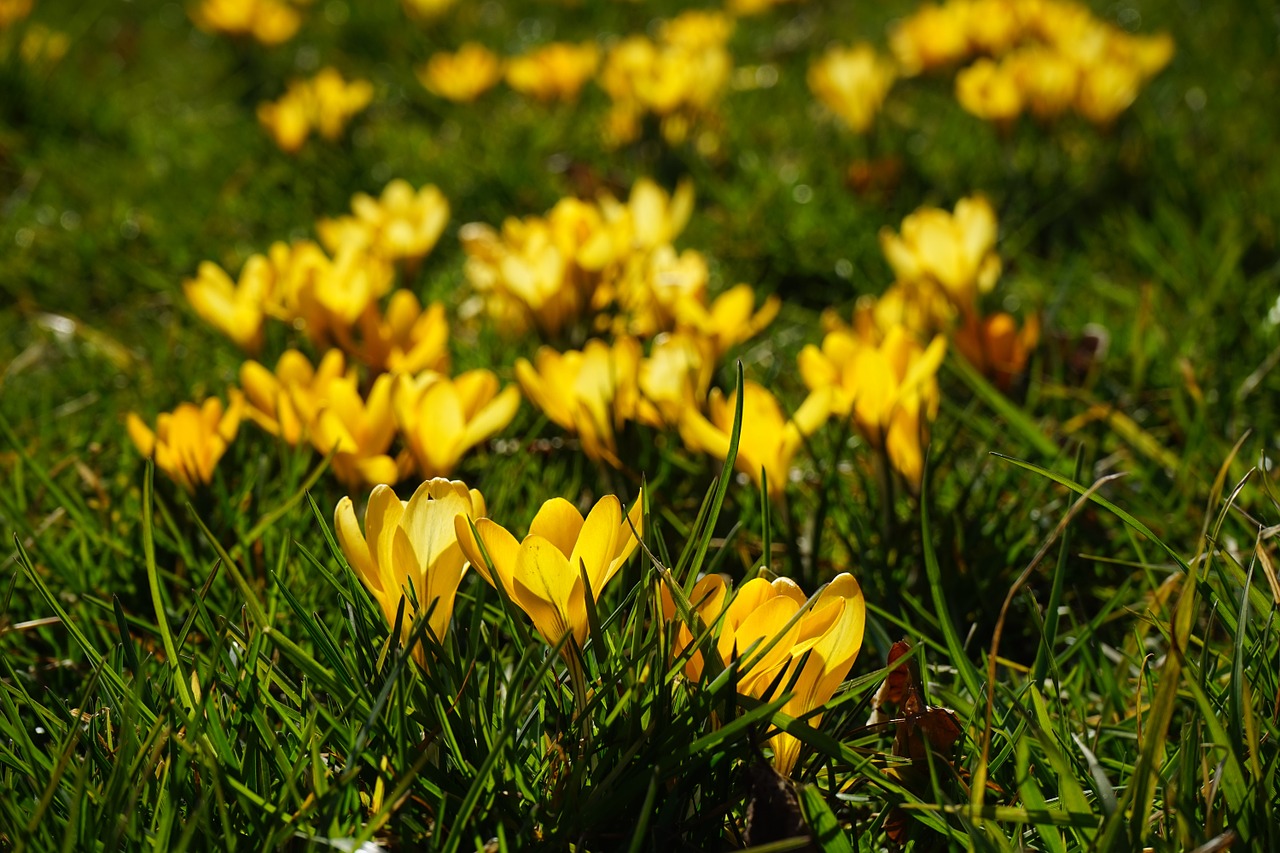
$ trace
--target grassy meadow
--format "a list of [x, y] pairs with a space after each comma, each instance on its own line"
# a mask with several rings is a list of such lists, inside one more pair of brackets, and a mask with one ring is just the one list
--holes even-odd
[[[976, 0], [971, 35], [936, 67], [912, 68], [902, 36], [916, 1], [740, 3], [676, 32], [676, 0], [315, 1], [283, 5], [297, 32], [227, 34], [204, 9], [250, 2], [160, 3], [159, 0], [0, 0], [0, 850], [1280, 850], [1280, 14], [1258, 1], [1121, 0], [1016, 37], [1056, 45], [1065, 20], [1134, 50], [1169, 36], [1168, 64], [1153, 61], [1121, 109], [1038, 102], [1001, 117], [1000, 15], [1049, 15], [1035, 0]], [[577, 96], [543, 100], [501, 80], [467, 101], [441, 94], [466, 68], [429, 81], [425, 64], [465, 43], [482, 43], [500, 59], [556, 42], [591, 45], [595, 59]], [[812, 69], [830, 46], [869, 42], [889, 78], [862, 128], [816, 94]], [[368, 81], [335, 131], [335, 108], [317, 94], [315, 131], [291, 153], [269, 134], [261, 105], [335, 67], [346, 81]], [[609, 76], [630, 36], [680, 52], [632, 101], [619, 100]], [[395, 226], [336, 220], [398, 179], [435, 196]], [[954, 245], [911, 241], [923, 219], [978, 222]], [[984, 119], [956, 98], [971, 63], [989, 64]], [[291, 386], [278, 358], [294, 349], [309, 371], [331, 357], [333, 376]], [[695, 105], [668, 114], [635, 106], [688, 86]], [[916, 49], [942, 49], [955, 23], [918, 30]], [[216, 398], [229, 415], [204, 418], [179, 406]], [[744, 283], [743, 312], [711, 301]]]

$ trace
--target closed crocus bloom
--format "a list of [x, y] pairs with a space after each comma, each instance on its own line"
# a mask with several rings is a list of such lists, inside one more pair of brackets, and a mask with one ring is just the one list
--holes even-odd
[[641, 397], [637, 418], [655, 427], [676, 426], [686, 409], [697, 408], [699, 401], [705, 399], [714, 365], [711, 343], [688, 333], [662, 334], [655, 339], [651, 352], [640, 364], [638, 375], [638, 386]]
[[983, 57], [958, 73], [956, 77], [956, 98], [965, 110], [981, 119], [1007, 126], [1022, 113], [1022, 92], [1010, 66], [1005, 63], [999, 63]]
[[[455, 604], [457, 590], [466, 570], [466, 558], [457, 540], [455, 521], [467, 522], [485, 515], [485, 504], [481, 493], [456, 480], [434, 479], [422, 483], [407, 502], [400, 500], [391, 486], [379, 485], [372, 490], [365, 514], [364, 534], [360, 529], [350, 497], [343, 497], [335, 511], [335, 533], [348, 562], [378, 604], [389, 627], [394, 626], [403, 599], [401, 644], [408, 642], [419, 619], [427, 619], [429, 636], [436, 642], [443, 644]], [[423, 645], [413, 648], [414, 659], [425, 668], [428, 663]]]
[[903, 219], [900, 234], [884, 227], [879, 234], [882, 249], [899, 282], [931, 281], [942, 287], [960, 310], [971, 310], [979, 293], [990, 292], [999, 276], [1002, 264], [994, 250], [997, 235], [997, 221], [994, 211], [985, 198], [977, 196], [959, 200], [953, 213], [929, 207], [919, 209]]
[[455, 53], [437, 52], [418, 71], [419, 80], [429, 91], [438, 96], [455, 102], [464, 103], [473, 101], [498, 83], [502, 76], [502, 63], [498, 56], [479, 43], [467, 41]]
[[302, 91], [291, 88], [278, 101], [261, 103], [257, 109], [257, 118], [279, 148], [286, 153], [294, 153], [301, 150], [312, 130], [313, 109], [309, 98]]
[[719, 295], [709, 307], [690, 299], [682, 299], [676, 306], [676, 329], [689, 332], [711, 343], [715, 358], [719, 359], [731, 348], [752, 338], [769, 325], [777, 315], [782, 301], [776, 296], [767, 297], [757, 311], [755, 307], [755, 294], [750, 285], [740, 284]]
[[912, 332], [900, 326], [888, 330], [879, 342], [844, 331], [834, 331], [825, 336], [821, 351], [811, 345], [803, 349], [797, 361], [804, 381], [812, 389], [829, 389], [832, 393], [832, 410], [838, 413], [851, 413], [855, 424], [864, 437], [874, 446], [884, 448], [891, 464], [913, 488], [918, 487], [923, 470], [923, 442], [929, 422], [936, 416], [939, 400], [936, 373], [945, 354], [945, 339], [937, 336], [927, 348], [921, 347]]
[[386, 453], [397, 431], [392, 405], [393, 377], [385, 374], [376, 379], [366, 399], [352, 382], [332, 382], [326, 390], [326, 399], [309, 424], [309, 437], [316, 450], [323, 454], [332, 454], [332, 467], [339, 480], [350, 487], [394, 483], [399, 477], [396, 461]]
[[320, 135], [328, 141], [338, 141], [352, 117], [365, 109], [372, 100], [374, 92], [372, 84], [364, 80], [345, 81], [337, 70], [331, 67], [325, 67], [310, 82], [314, 112], [313, 123]]
[[273, 372], [255, 361], [246, 361], [240, 368], [240, 380], [247, 402], [246, 414], [249, 419], [272, 435], [281, 439], [291, 446], [296, 446], [307, 438], [309, 426], [319, 410], [327, 402], [328, 390], [334, 383], [345, 383], [354, 386], [358, 380], [353, 370], [348, 371], [343, 353], [335, 348], [327, 351], [316, 368], [300, 351], [290, 349], [282, 354]]
[[558, 100], [567, 101], [576, 100], [584, 84], [594, 74], [599, 63], [599, 49], [591, 42], [579, 44], [556, 42], [507, 61], [506, 82], [515, 90], [545, 102]]
[[391, 260], [404, 260], [414, 265], [432, 251], [449, 220], [449, 202], [435, 185], [427, 185], [416, 191], [407, 181], [397, 179], [389, 182], [378, 199], [364, 193], [357, 193], [352, 200], [353, 215], [319, 221], [316, 227], [322, 242], [332, 252], [338, 252], [345, 247], [356, 245], [370, 249]]
[[448, 373], [450, 359], [448, 349], [449, 327], [444, 305], [438, 302], [433, 303], [424, 310], [415, 294], [408, 289], [397, 289], [392, 294], [384, 314], [374, 305], [370, 305], [359, 320], [360, 340], [356, 344], [347, 334], [343, 343], [357, 358], [375, 370], [399, 374], [417, 375], [427, 371], [438, 373]]
[[1119, 115], [1131, 106], [1140, 91], [1142, 79], [1137, 69], [1130, 65], [1118, 63], [1105, 63], [1082, 68], [1079, 88], [1076, 99], [1076, 110], [1090, 122], [1104, 126], [1112, 124]]
[[128, 434], [141, 454], [154, 460], [157, 467], [188, 492], [194, 492], [197, 486], [211, 482], [216, 465], [237, 433], [244, 408], [243, 395], [233, 388], [228, 394], [229, 401], [225, 409], [221, 399], [209, 398], [201, 404], [182, 403], [172, 412], [160, 413], [154, 432], [136, 413], [129, 413], [126, 420]]
[[492, 585], [501, 585], [508, 598], [529, 616], [536, 629], [550, 645], [558, 642], [569, 632], [581, 646], [588, 634], [585, 575], [595, 601], [638, 545], [637, 535], [643, 536], [643, 496], [639, 495], [625, 518], [618, 497], [611, 495], [601, 498], [585, 518], [570, 502], [557, 497], [544, 503], [531, 523], [528, 535], [520, 543], [504, 528], [486, 517], [475, 522], [475, 536], [464, 518], [455, 520], [456, 537], [471, 565]]
[[250, 352], [256, 352], [261, 346], [262, 328], [266, 307], [272, 296], [275, 274], [268, 260], [261, 255], [251, 256], [242, 268], [239, 281], [234, 283], [221, 267], [210, 262], [202, 262], [198, 268], [197, 276], [184, 282], [184, 292], [189, 302], [198, 315], [230, 338], [240, 347]]
[[856, 133], [864, 133], [870, 128], [897, 74], [891, 62], [879, 56], [870, 44], [862, 43], [848, 48], [833, 46], [810, 65], [807, 77], [809, 88], [818, 99]]
[[[760, 486], [762, 471], [767, 475], [769, 497], [776, 500], [782, 495], [789, 478], [792, 459], [804, 440], [823, 425], [830, 415], [832, 395], [830, 389], [824, 388], [811, 393], [791, 418], [785, 416], [777, 400], [766, 388], [747, 380], [744, 384], [743, 416], [735, 466]], [[679, 425], [681, 435], [687, 447], [725, 460], [728, 454], [736, 409], [736, 391], [727, 398], [717, 389], [713, 389], [709, 401], [707, 418], [695, 410], [688, 410]]]
[[484, 300], [487, 311], [504, 330], [515, 333], [534, 327], [549, 335], [557, 335], [580, 315], [585, 303], [582, 290], [574, 279], [571, 262], [558, 244], [546, 218], [530, 217], [523, 219], [507, 218], [500, 233], [484, 223], [471, 223], [460, 229], [459, 238], [468, 257], [464, 270], [471, 285]]
[[1039, 321], [1034, 315], [1028, 318], [1020, 329], [1011, 315], [1002, 312], [980, 319], [971, 316], [955, 333], [953, 339], [957, 349], [976, 367], [995, 382], [1002, 390], [1007, 391], [1012, 387], [1013, 380], [1023, 372], [1030, 354], [1039, 342]]
[[397, 380], [394, 402], [397, 424], [420, 473], [426, 476], [448, 476], [466, 452], [497, 434], [509, 424], [518, 409], [520, 398], [519, 390], [511, 384], [500, 392], [498, 379], [490, 370], [479, 369], [462, 373], [454, 379], [427, 373], [418, 382], [402, 375]]
[[904, 76], [914, 76], [922, 72], [956, 63], [969, 55], [968, 24], [965, 11], [959, 4], [949, 3], [944, 6], [926, 4], [891, 28], [889, 36], [890, 48]]
[[641, 353], [639, 343], [633, 338], [621, 338], [611, 346], [597, 339], [590, 339], [581, 351], [572, 350], [561, 353], [545, 346], [539, 350], [533, 363], [520, 359], [515, 363], [516, 375], [528, 399], [552, 421], [566, 430], [579, 436], [583, 450], [590, 458], [605, 461], [616, 467], [622, 465], [617, 456], [616, 433], [636, 412], [639, 396], [637, 381]]

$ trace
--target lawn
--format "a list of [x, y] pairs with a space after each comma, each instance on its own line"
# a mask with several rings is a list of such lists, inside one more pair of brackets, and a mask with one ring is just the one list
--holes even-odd
[[[258, 0], [0, 1], [0, 850], [671, 850], [1280, 850], [1280, 167], [1277, 163], [1280, 15], [1261, 2], [993, 0], [688, 4], [665, 0]], [[555, 43], [577, 49], [522, 66], [513, 60]]]

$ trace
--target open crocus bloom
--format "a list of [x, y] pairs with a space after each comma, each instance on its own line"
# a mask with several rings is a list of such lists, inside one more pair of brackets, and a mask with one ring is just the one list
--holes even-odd
[[535, 517], [524, 540], [518, 543], [511, 533], [486, 517], [475, 522], [475, 535], [464, 517], [455, 521], [458, 542], [470, 563], [492, 584], [501, 584], [509, 599], [529, 616], [535, 627], [547, 642], [553, 645], [569, 632], [581, 646], [588, 633], [586, 591], [583, 581], [584, 572], [594, 601], [638, 545], [637, 534], [642, 535], [643, 495], [638, 496], [629, 514], [624, 518], [619, 498], [608, 494], [597, 503], [585, 518], [571, 503], [559, 497], [545, 502]]
[[[401, 501], [391, 487], [382, 484], [373, 489], [365, 515], [365, 529], [362, 535], [350, 497], [343, 497], [335, 510], [335, 526], [339, 543], [353, 569], [379, 605], [389, 626], [394, 625], [402, 596], [406, 598], [401, 643], [407, 642], [418, 619], [427, 618], [429, 634], [442, 643], [453, 612], [457, 589], [466, 569], [466, 560], [455, 535], [455, 519], [461, 520], [464, 528], [467, 520], [485, 514], [483, 495], [460, 482], [434, 478], [421, 484], [409, 501]], [[412, 650], [416, 661], [425, 667], [427, 658], [421, 643]]]
[[990, 292], [1001, 272], [1001, 262], [995, 251], [998, 227], [995, 213], [989, 202], [980, 196], [961, 199], [955, 206], [954, 213], [931, 207], [920, 208], [903, 220], [900, 234], [884, 227], [880, 233], [881, 248], [899, 282], [930, 282], [942, 287], [960, 311], [973, 310], [978, 293]]
[[154, 459], [156, 466], [188, 492], [193, 492], [197, 485], [211, 482], [216, 465], [237, 433], [244, 408], [244, 397], [238, 389], [229, 391], [229, 403], [225, 409], [221, 400], [211, 397], [198, 406], [192, 403], [182, 403], [171, 413], [160, 413], [154, 433], [135, 413], [128, 413], [126, 424], [128, 433], [141, 454]]
[[[726, 585], [719, 575], [704, 576], [695, 586], [690, 600], [701, 621], [715, 633], [717, 653], [724, 663], [746, 664], [738, 674], [738, 693], [764, 699], [775, 682], [792, 695], [780, 710], [790, 717], [806, 716], [829, 701], [853, 665], [862, 643], [865, 624], [865, 603], [860, 587], [849, 573], [841, 573], [819, 592], [810, 610], [795, 618], [807, 601], [801, 589], [791, 580], [755, 578], [743, 585], [725, 607]], [[775, 767], [783, 776], [790, 773], [799, 754], [799, 740], [788, 734], [780, 733], [771, 738]], [[704, 663], [700, 652], [695, 652], [684, 668], [689, 680], [701, 680]], [[682, 625], [677, 630], [673, 652], [678, 656], [694, 641], [689, 629]], [[662, 593], [664, 613], [669, 621], [675, 618], [675, 604], [664, 586]], [[818, 725], [822, 716], [808, 717], [809, 725]]]
[[421, 473], [427, 476], [447, 476], [466, 452], [495, 435], [509, 424], [519, 407], [520, 391], [512, 384], [500, 391], [497, 375], [485, 369], [475, 369], [451, 379], [435, 374], [425, 374], [415, 381], [406, 376], [398, 376], [393, 402], [396, 418], [405, 442]]

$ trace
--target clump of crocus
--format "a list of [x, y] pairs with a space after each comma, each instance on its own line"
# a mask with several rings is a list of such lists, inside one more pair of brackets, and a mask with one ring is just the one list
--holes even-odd
[[[391, 487], [382, 484], [373, 488], [365, 513], [364, 533], [360, 529], [351, 497], [343, 497], [335, 511], [335, 533], [348, 562], [378, 604], [389, 627], [393, 627], [403, 606], [401, 645], [407, 644], [423, 620], [427, 620], [426, 634], [435, 643], [444, 644], [455, 603], [457, 589], [467, 569], [467, 558], [459, 544], [454, 524], [485, 516], [485, 504], [482, 495], [459, 481], [432, 479], [421, 484], [408, 501], [401, 501]], [[416, 644], [412, 651], [415, 661], [424, 668], [429, 664], [424, 644]]]
[[870, 129], [897, 74], [892, 62], [878, 55], [871, 45], [862, 43], [849, 47], [833, 46], [810, 65], [807, 78], [809, 88], [820, 101], [856, 133], [863, 133]]
[[[740, 694], [767, 700], [788, 691], [791, 695], [780, 710], [792, 718], [805, 717], [810, 726], [820, 726], [821, 714], [812, 714], [832, 698], [857, 658], [865, 629], [865, 600], [857, 581], [848, 573], [840, 573], [816, 595], [811, 604], [799, 586], [789, 579], [756, 578], [742, 585], [726, 606], [728, 595], [723, 577], [709, 574], [695, 584], [690, 600], [703, 626], [713, 631], [715, 651], [723, 664], [739, 666], [737, 689]], [[782, 775], [790, 775], [799, 756], [800, 742], [792, 735], [780, 732], [770, 739], [775, 769]], [[672, 652], [679, 658], [696, 640], [689, 627], [679, 622]], [[693, 652], [685, 666], [685, 676], [691, 681], [700, 681], [706, 664], [700, 651]], [[669, 624], [677, 619], [677, 608], [668, 589], [662, 588], [662, 607]]]
[[599, 63], [599, 50], [594, 43], [575, 44], [556, 41], [523, 55], [507, 59], [505, 74], [507, 83], [512, 89], [543, 102], [576, 100], [585, 84], [594, 74]]
[[338, 253], [343, 248], [354, 247], [372, 252], [392, 261], [403, 261], [412, 269], [434, 248], [449, 219], [449, 203], [436, 185], [427, 185], [416, 191], [406, 180], [395, 179], [385, 187], [379, 199], [361, 192], [353, 196], [351, 204], [353, 215], [321, 220], [316, 225], [321, 241], [330, 252]]
[[184, 401], [172, 412], [160, 413], [154, 431], [135, 413], [129, 413], [126, 420], [128, 434], [142, 455], [153, 459], [159, 469], [188, 492], [194, 492], [198, 486], [211, 482], [216, 465], [236, 436], [244, 409], [243, 395], [235, 388], [228, 392], [228, 403], [225, 407], [219, 398], [210, 398], [198, 405]]
[[609, 52], [599, 82], [614, 103], [607, 121], [606, 139], [617, 146], [638, 139], [644, 117], [651, 114], [658, 118], [662, 136], [671, 145], [683, 143], [693, 128], [712, 119], [732, 69], [732, 60], [726, 45], [733, 28], [732, 20], [718, 12], [690, 11], [660, 25], [657, 41], [638, 35], [625, 38]]
[[511, 384], [500, 391], [498, 379], [492, 371], [477, 368], [452, 378], [428, 372], [415, 379], [403, 375], [398, 378], [394, 398], [395, 415], [402, 437], [419, 473], [425, 476], [448, 476], [469, 450], [494, 436], [508, 425], [516, 413], [520, 400], [519, 388]]
[[923, 472], [923, 448], [927, 441], [928, 425], [936, 415], [940, 397], [935, 376], [945, 354], [946, 339], [937, 336], [924, 348], [904, 326], [894, 326], [880, 338], [838, 329], [825, 335], [821, 349], [807, 345], [797, 358], [801, 374], [810, 390], [831, 390], [831, 411], [839, 416], [851, 416], [860, 433], [875, 447], [883, 448], [892, 466], [914, 490], [918, 489]]
[[497, 55], [479, 43], [467, 42], [454, 53], [442, 52], [432, 55], [426, 63], [418, 69], [418, 77], [423, 86], [437, 96], [459, 103], [470, 103], [497, 84], [502, 78], [502, 61]]
[[372, 84], [364, 80], [345, 81], [336, 69], [327, 66], [311, 79], [296, 79], [290, 82], [285, 93], [278, 101], [261, 103], [257, 111], [258, 120], [282, 150], [291, 154], [299, 151], [313, 131], [330, 142], [340, 139], [352, 117], [366, 108], [371, 101], [374, 93]]
[[240, 38], [251, 38], [265, 45], [277, 45], [289, 40], [296, 34], [301, 22], [298, 12], [287, 3], [276, 0], [203, 0], [191, 10], [191, 16], [196, 25], [209, 32]]
[[530, 525], [528, 535], [520, 542], [505, 528], [487, 517], [475, 521], [474, 533], [464, 517], [455, 520], [456, 539], [473, 567], [492, 585], [501, 586], [509, 600], [526, 613], [543, 639], [553, 646], [570, 633], [580, 647], [588, 635], [587, 593], [596, 601], [636, 547], [643, 532], [643, 497], [639, 495], [626, 516], [617, 497], [609, 494], [599, 500], [585, 518], [570, 502], [558, 497], [544, 503]]
[[[748, 380], [743, 385], [743, 414], [735, 468], [748, 475], [759, 488], [767, 475], [769, 498], [780, 499], [790, 478], [792, 460], [804, 441], [825, 423], [831, 413], [832, 393], [828, 388], [819, 389], [810, 394], [792, 416], [788, 417], [772, 393], [758, 383]], [[679, 423], [680, 433], [688, 449], [706, 453], [723, 460], [728, 456], [737, 403], [737, 390], [727, 397], [718, 389], [712, 389], [706, 417], [695, 409], [687, 410]]]

